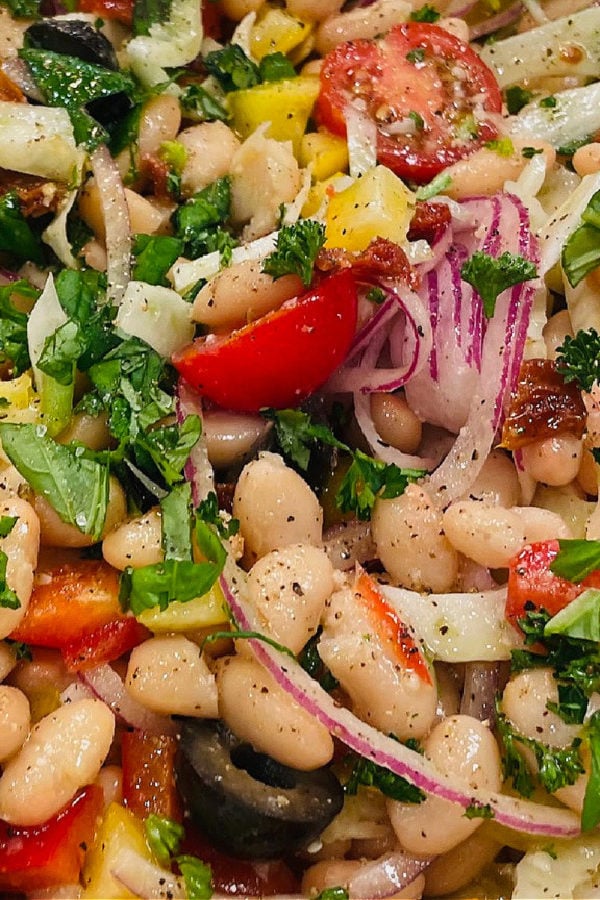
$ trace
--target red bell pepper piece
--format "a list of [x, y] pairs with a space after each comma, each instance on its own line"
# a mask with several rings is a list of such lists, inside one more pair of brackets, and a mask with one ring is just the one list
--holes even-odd
[[102, 625], [92, 631], [81, 636], [62, 647], [62, 655], [68, 671], [83, 671], [117, 659], [151, 636], [151, 632], [132, 616], [124, 618], [119, 618]]
[[125, 732], [122, 737], [122, 781], [123, 805], [143, 819], [152, 813], [178, 822], [182, 821], [183, 816], [181, 802], [176, 788], [174, 771], [177, 742], [175, 737], [163, 735], [152, 735], [138, 730]]

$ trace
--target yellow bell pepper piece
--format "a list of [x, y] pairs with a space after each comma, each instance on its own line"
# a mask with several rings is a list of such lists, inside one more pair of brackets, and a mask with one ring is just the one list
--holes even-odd
[[364, 250], [375, 237], [383, 237], [400, 244], [405, 239], [415, 203], [414, 195], [390, 169], [378, 165], [366, 173], [351, 186], [331, 196], [326, 215], [326, 247], [360, 251]]
[[224, 596], [218, 582], [206, 594], [183, 603], [174, 600], [163, 612], [157, 608], [145, 609], [137, 617], [138, 621], [155, 633], [190, 632], [228, 622], [228, 618]]
[[322, 181], [319, 181], [310, 188], [308, 195], [301, 211], [301, 216], [307, 218], [316, 214], [321, 208], [325, 200], [328, 193], [328, 189], [340, 178], [345, 177], [343, 172], [338, 171]]
[[155, 862], [152, 854], [146, 843], [143, 823], [132, 812], [113, 802], [108, 806], [93, 845], [86, 857], [83, 873], [84, 888], [81, 896], [83, 900], [121, 900], [135, 896], [110, 874], [117, 856], [123, 848], [132, 850], [150, 862]]
[[318, 182], [328, 178], [338, 172], [348, 169], [348, 149], [346, 140], [331, 134], [318, 132], [302, 135], [298, 159], [300, 166], [305, 167], [311, 165], [313, 181]]
[[259, 85], [230, 93], [228, 99], [234, 129], [245, 139], [253, 133], [260, 124], [270, 122], [266, 136], [279, 141], [291, 141], [295, 155], [299, 153], [302, 137], [306, 129], [308, 119], [311, 113], [319, 92], [319, 79], [314, 76], [299, 76], [292, 79]]
[[[40, 421], [39, 398], [34, 390], [31, 375], [28, 371], [16, 378], [5, 381], [0, 381], [0, 420], [15, 423], [33, 423]], [[0, 445], [0, 469], [10, 464]]]
[[250, 49], [253, 57], [258, 60], [269, 54], [279, 52], [285, 55], [305, 41], [312, 31], [311, 25], [292, 16], [282, 8], [266, 6], [264, 13], [260, 15], [251, 31], [250, 40]]

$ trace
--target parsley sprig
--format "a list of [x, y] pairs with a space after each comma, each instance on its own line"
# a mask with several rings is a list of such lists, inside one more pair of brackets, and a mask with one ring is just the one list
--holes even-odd
[[276, 248], [264, 261], [262, 271], [276, 279], [288, 274], [295, 274], [299, 275], [305, 286], [309, 286], [312, 280], [314, 264], [318, 253], [325, 241], [325, 228], [323, 224], [304, 218], [293, 225], [282, 227], [278, 234]]
[[590, 392], [595, 382], [600, 381], [600, 336], [593, 327], [588, 330], [581, 330], [573, 337], [567, 335], [563, 343], [557, 350], [557, 371], [563, 375], [565, 382], [576, 382], [580, 389]]
[[461, 267], [461, 278], [468, 283], [478, 292], [482, 299], [484, 313], [487, 318], [491, 318], [494, 314], [496, 302], [499, 295], [508, 288], [535, 278], [538, 274], [535, 265], [521, 256], [506, 251], [500, 257], [496, 258], [482, 251], [476, 251], [470, 259]]

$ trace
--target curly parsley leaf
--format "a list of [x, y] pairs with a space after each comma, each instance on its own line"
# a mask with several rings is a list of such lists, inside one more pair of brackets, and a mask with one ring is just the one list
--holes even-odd
[[217, 249], [228, 254], [235, 245], [235, 241], [223, 227], [230, 214], [231, 196], [230, 179], [227, 176], [220, 178], [197, 193], [176, 210], [173, 216], [176, 237], [183, 242], [184, 255], [193, 259]]
[[2, 5], [7, 7], [14, 18], [40, 18], [40, 12], [41, 0], [2, 0]]
[[464, 814], [465, 818], [470, 819], [474, 819], [478, 818], [485, 819], [494, 819], [494, 812], [490, 804], [484, 804], [472, 803], [465, 809]]
[[181, 855], [174, 858], [179, 867], [186, 887], [186, 894], [189, 900], [210, 900], [213, 894], [212, 885], [212, 871], [209, 865], [205, 863], [193, 856], [187, 855]]
[[441, 15], [436, 8], [428, 4], [424, 4], [423, 6], [411, 13], [409, 17], [411, 21], [430, 23], [435, 23], [440, 19]]
[[262, 271], [276, 279], [288, 274], [296, 274], [302, 279], [304, 286], [309, 286], [312, 280], [314, 264], [318, 253], [325, 241], [325, 228], [323, 224], [312, 220], [303, 219], [292, 225], [282, 227], [279, 232], [275, 251], [264, 260]]
[[600, 567], [600, 541], [577, 539], [559, 539], [559, 551], [550, 566], [551, 572], [575, 583], [579, 583], [588, 575]]
[[260, 83], [261, 79], [258, 66], [248, 57], [240, 45], [236, 44], [230, 44], [223, 48], [209, 52], [205, 58], [204, 63], [209, 73], [215, 77], [224, 91], [229, 92], [252, 87]]
[[589, 748], [591, 757], [591, 770], [584, 797], [581, 820], [582, 831], [590, 831], [600, 824], [600, 711], [596, 711], [590, 718], [585, 731], [585, 740]]
[[315, 897], [315, 900], [349, 900], [349, 894], [346, 888], [339, 886], [333, 886], [335, 887], [326, 888]]
[[197, 509], [197, 514], [202, 521], [213, 526], [216, 530], [218, 535], [223, 539], [228, 539], [239, 532], [240, 524], [239, 520], [235, 518], [224, 519], [219, 510], [217, 494], [213, 491], [210, 491], [205, 499], [200, 502]]
[[494, 314], [496, 302], [499, 295], [508, 288], [535, 278], [538, 274], [535, 265], [521, 256], [505, 251], [500, 257], [495, 258], [482, 251], [476, 251], [470, 259], [462, 266], [461, 277], [477, 291], [482, 298], [484, 313], [487, 318], [491, 318]]
[[384, 795], [400, 802], [419, 803], [425, 799], [425, 793], [417, 787], [411, 784], [404, 778], [392, 772], [388, 769], [362, 757], [358, 757], [354, 764], [350, 775], [344, 787], [345, 792], [350, 795], [356, 794], [360, 785], [377, 788]]
[[588, 330], [581, 330], [573, 337], [567, 335], [563, 343], [557, 350], [557, 371], [563, 375], [565, 382], [576, 382], [580, 390], [591, 391], [594, 383], [600, 381], [600, 336], [593, 327]]
[[272, 410], [263, 410], [263, 415], [274, 422], [277, 440], [283, 454], [303, 470], [307, 470], [310, 460], [311, 450], [316, 447], [319, 442], [349, 452], [350, 448], [335, 437], [327, 425], [313, 422], [308, 414], [298, 409]]
[[564, 245], [561, 256], [561, 263], [570, 285], [574, 287], [581, 282], [586, 275], [600, 264], [600, 190], [592, 196], [581, 217], [581, 225], [571, 233]]

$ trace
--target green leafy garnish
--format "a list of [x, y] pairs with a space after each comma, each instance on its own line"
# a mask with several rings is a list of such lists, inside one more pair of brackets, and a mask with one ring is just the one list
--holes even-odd
[[247, 56], [241, 46], [237, 44], [230, 44], [223, 48], [209, 52], [205, 58], [204, 63], [209, 73], [215, 77], [224, 91], [229, 92], [252, 87], [260, 83], [260, 74], [258, 66]]
[[537, 148], [530, 146], [521, 148], [521, 154], [523, 158], [527, 159], [531, 159], [535, 156], [543, 153], [543, 148]]
[[7, 7], [14, 18], [39, 18], [40, 12], [41, 0], [2, 0], [2, 5]]
[[200, 502], [197, 511], [198, 516], [207, 524], [213, 525], [221, 539], [228, 539], [238, 533], [240, 525], [239, 519], [234, 518], [224, 519], [219, 510], [217, 494], [213, 491], [210, 491], [205, 499]]
[[571, 286], [575, 287], [582, 281], [585, 276], [600, 264], [600, 191], [597, 191], [591, 198], [581, 216], [581, 223], [569, 236], [562, 250], [561, 257], [561, 264]]
[[557, 684], [558, 696], [558, 703], [548, 700], [545, 707], [550, 711], [555, 713], [565, 722], [571, 724], [579, 724], [583, 723], [588, 704], [588, 700], [584, 693], [575, 684], [561, 683]]
[[600, 381], [600, 336], [594, 327], [586, 331], [578, 331], [574, 338], [568, 334], [557, 351], [556, 364], [557, 371], [562, 375], [566, 382], [574, 381], [582, 391], [591, 391], [595, 382]]
[[196, 84], [192, 84], [185, 87], [182, 91], [180, 98], [180, 104], [184, 112], [189, 115], [200, 121], [227, 121], [230, 117], [229, 113], [216, 97], [200, 85]]
[[12, 638], [5, 638], [5, 642], [16, 656], [17, 661], [24, 659], [25, 660], [31, 661], [33, 658], [31, 647], [27, 643], [11, 639]]
[[[13, 610], [19, 609], [21, 605], [20, 601], [16, 593], [6, 584], [6, 571], [8, 560], [6, 552], [0, 550], [0, 608], [5, 608]], [[17, 517], [7, 516], [2, 516], [0, 519], [0, 539], [8, 536], [14, 527], [17, 521]]]
[[345, 793], [352, 795], [357, 793], [359, 785], [377, 788], [384, 795], [400, 802], [413, 803], [421, 803], [425, 798], [425, 793], [417, 787], [411, 784], [404, 778], [394, 773], [388, 769], [362, 757], [358, 757], [354, 764], [350, 775], [344, 786]]
[[312, 678], [318, 682], [323, 689], [329, 693], [337, 687], [339, 683], [322, 661], [318, 651], [318, 643], [322, 629], [320, 626], [318, 632], [310, 638], [300, 653], [298, 661], [302, 667]]
[[161, 866], [170, 868], [171, 857], [178, 853], [185, 834], [184, 827], [173, 820], [150, 813], [144, 821], [145, 836], [150, 849]]
[[187, 481], [171, 489], [169, 494], [160, 501], [161, 515], [161, 542], [166, 559], [186, 560], [191, 561], [193, 557], [191, 507], [191, 486]]
[[152, 25], [164, 22], [170, 18], [171, 6], [171, 0], [134, 0], [133, 9], [132, 30], [134, 35], [148, 35]]
[[176, 260], [183, 252], [183, 241], [175, 237], [164, 235], [151, 235], [139, 234], [134, 237], [132, 250], [135, 260], [132, 272], [132, 279], [154, 285], [169, 286], [166, 274]]
[[305, 286], [309, 286], [312, 280], [314, 264], [318, 253], [325, 241], [325, 230], [324, 225], [313, 220], [303, 219], [292, 225], [282, 227], [278, 234], [276, 248], [263, 262], [262, 271], [269, 274], [275, 279], [288, 274], [295, 274], [299, 275]]
[[579, 583], [588, 575], [600, 567], [600, 541], [577, 539], [559, 539], [559, 551], [550, 566], [552, 572], [574, 583]]
[[434, 7], [428, 4], [424, 4], [423, 6], [411, 13], [409, 17], [411, 21], [430, 23], [435, 23], [440, 19], [441, 15]]
[[592, 588], [584, 591], [561, 610], [545, 625], [544, 635], [561, 634], [572, 638], [593, 641], [600, 641], [600, 590]]
[[591, 760], [591, 770], [584, 797], [581, 820], [582, 831], [592, 831], [600, 822], [600, 711], [596, 711], [591, 716], [586, 726], [584, 738], [590, 750]]
[[557, 100], [555, 96], [551, 95], [543, 98], [539, 101], [539, 107], [546, 109], [554, 109], [557, 105]]
[[371, 287], [367, 292], [366, 297], [369, 301], [379, 305], [384, 301], [386, 296], [384, 291], [380, 288], [376, 287]]
[[213, 894], [212, 885], [212, 872], [210, 866], [193, 856], [187, 855], [182, 855], [175, 858], [175, 861], [179, 867], [184, 880], [188, 900], [210, 900]]
[[34, 48], [24, 48], [19, 51], [19, 56], [27, 63], [33, 79], [43, 95], [47, 105], [68, 108], [66, 109], [81, 108], [93, 100], [121, 93], [132, 95], [134, 91], [134, 83], [130, 77], [123, 72], [111, 70], [62, 53]]
[[491, 140], [484, 143], [484, 147], [493, 151], [503, 158], [510, 158], [515, 152], [515, 148], [513, 142], [509, 137], [506, 136], [500, 139]]
[[419, 63], [424, 61], [425, 55], [425, 51], [423, 47], [419, 47], [413, 49], [406, 54], [406, 60], [414, 64]]
[[461, 277], [477, 291], [482, 298], [484, 314], [488, 319], [494, 315], [496, 301], [499, 295], [508, 288], [532, 279], [538, 275], [535, 265], [521, 256], [505, 251], [500, 257], [495, 258], [482, 251], [476, 251], [470, 259], [462, 266]]
[[262, 82], [276, 82], [296, 77], [295, 68], [283, 53], [278, 51], [273, 53], [268, 54], [261, 59], [259, 65], [259, 77]]
[[230, 251], [235, 244], [233, 238], [221, 226], [227, 221], [230, 212], [231, 196], [230, 179], [226, 176], [218, 179], [196, 194], [179, 207], [173, 216], [176, 237], [184, 243], [184, 254], [189, 258], [196, 258], [214, 250]]
[[444, 193], [452, 183], [452, 179], [450, 175], [444, 172], [441, 172], [433, 178], [429, 184], [419, 187], [415, 194], [416, 199], [422, 201], [430, 199], [439, 194]]
[[4, 451], [13, 464], [35, 492], [44, 496], [64, 522], [76, 526], [80, 531], [96, 540], [100, 538], [104, 524], [108, 499], [109, 482], [107, 466], [84, 457], [79, 448], [59, 444], [47, 437], [39, 426], [31, 424], [16, 424], [4, 422], [0, 424], [0, 437]]
[[272, 647], [279, 652], [295, 660], [295, 655], [291, 649], [264, 634], [254, 631], [248, 631], [235, 629], [220, 631], [214, 631], [204, 637], [200, 645], [201, 652], [205, 645], [224, 639], [235, 640], [255, 640], [260, 641]]
[[517, 114], [520, 110], [530, 102], [533, 96], [531, 92], [524, 89], [519, 86], [513, 86], [507, 88], [505, 91], [505, 98], [507, 107], [509, 114], [513, 115]]
[[464, 816], [468, 819], [474, 819], [478, 818], [487, 819], [493, 819], [495, 814], [490, 804], [482, 804], [472, 803], [464, 810]]
[[30, 367], [27, 333], [28, 315], [16, 308], [11, 299], [13, 295], [17, 295], [27, 300], [34, 301], [39, 295], [39, 291], [24, 280], [19, 281], [0, 287], [0, 361], [5, 362], [10, 362], [12, 374], [18, 376]]
[[40, 239], [32, 230], [28, 222], [22, 214], [18, 195], [14, 191], [10, 191], [0, 197], [0, 250], [7, 252], [20, 261], [32, 261], [40, 265], [44, 265], [44, 255]]
[[349, 900], [349, 893], [344, 887], [338, 886], [327, 888], [320, 892], [315, 898], [315, 900]]

